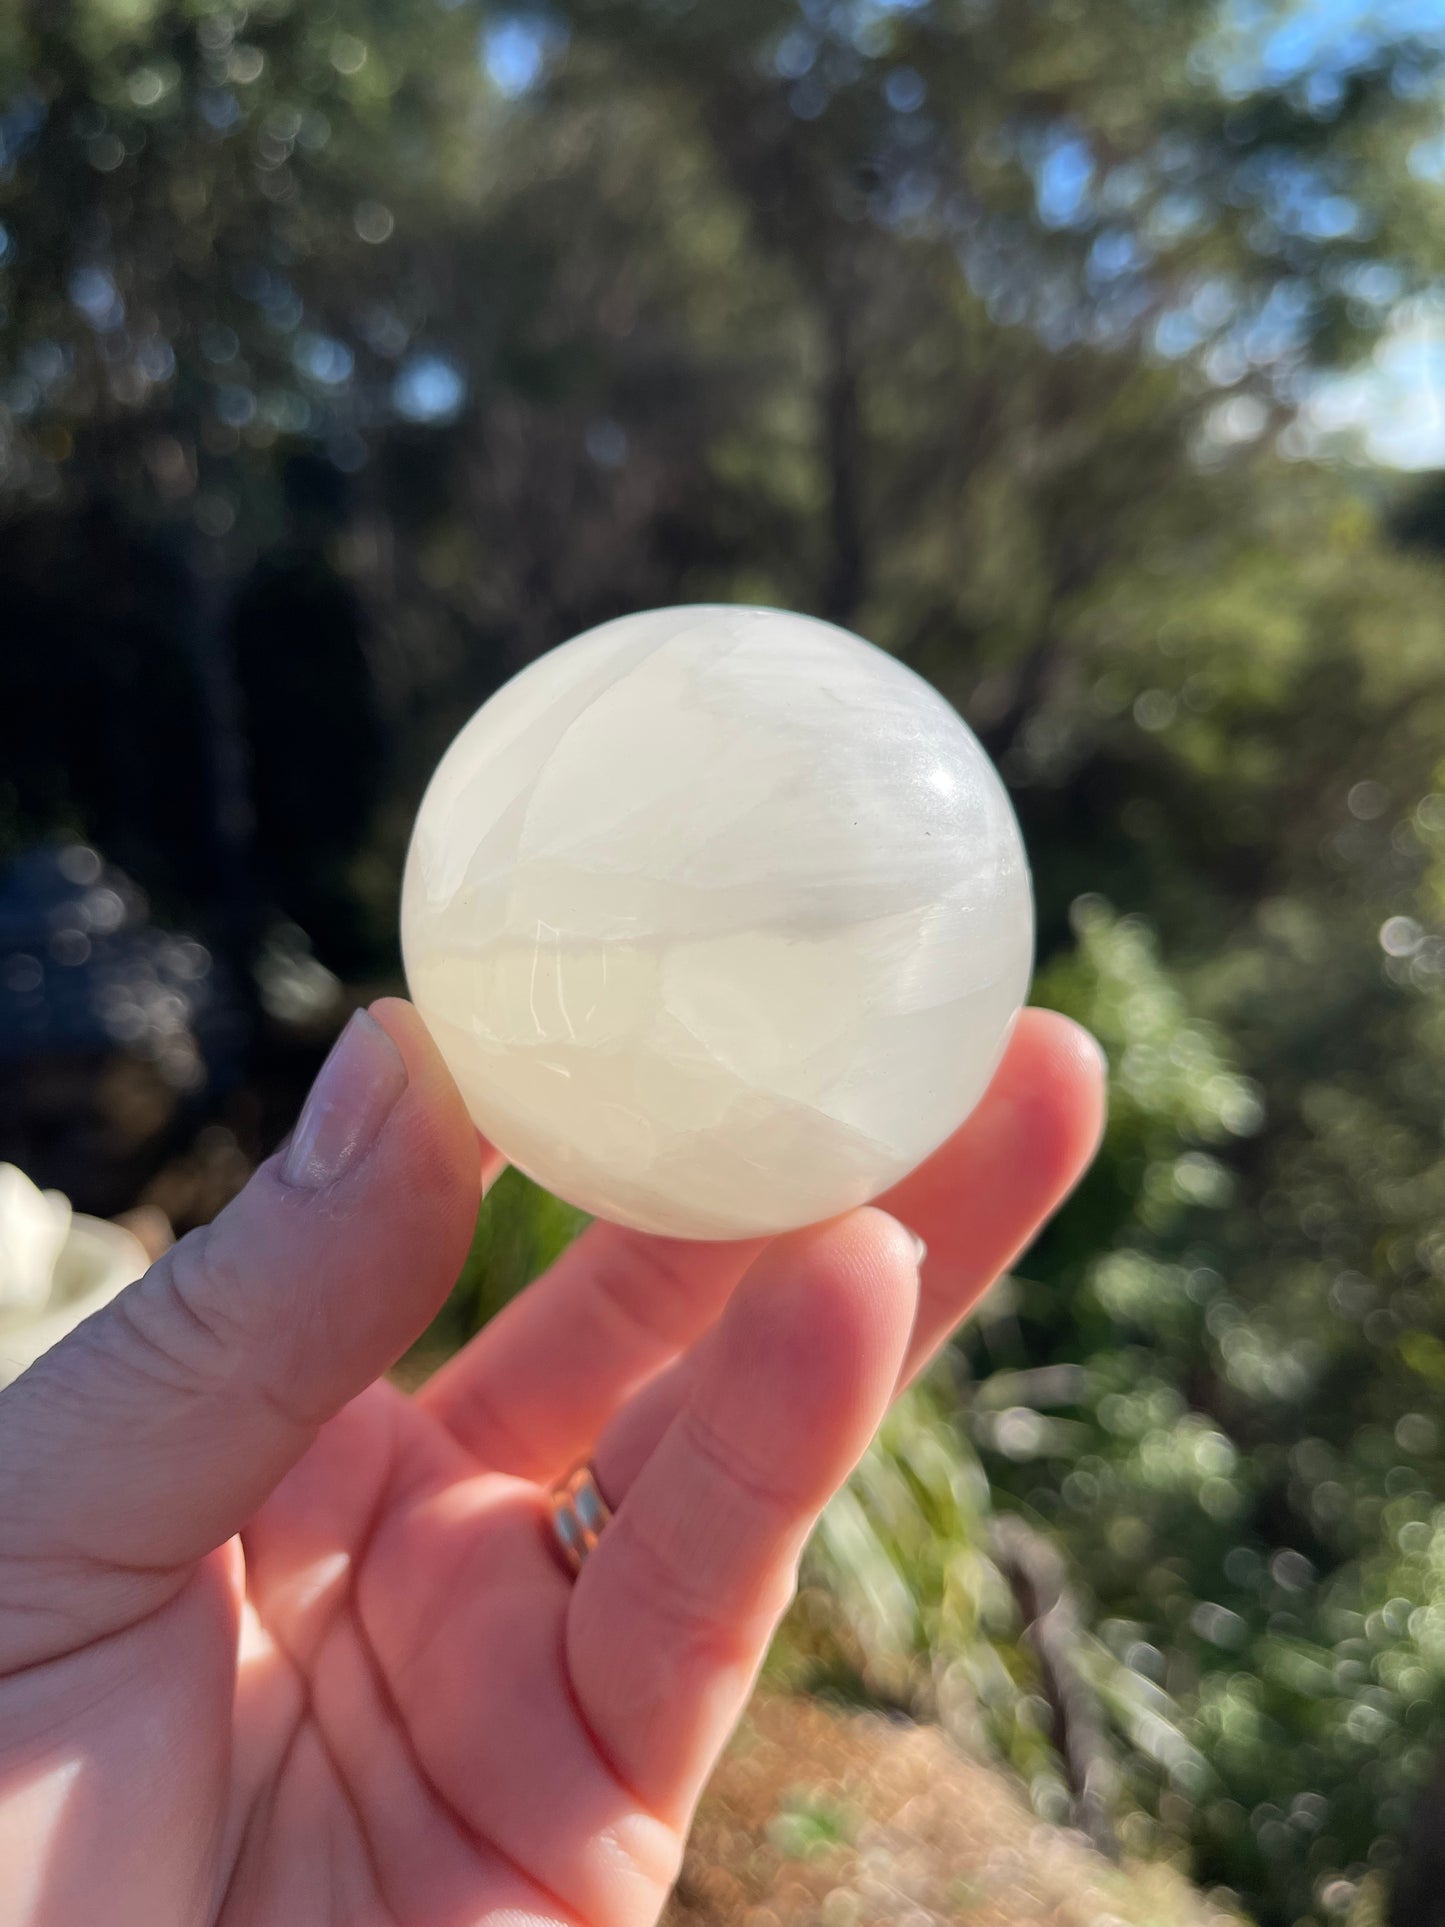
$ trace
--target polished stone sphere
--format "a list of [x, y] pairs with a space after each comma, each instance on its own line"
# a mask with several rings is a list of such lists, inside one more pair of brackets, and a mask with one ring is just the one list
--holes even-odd
[[483, 1135], [547, 1189], [602, 1217], [654, 1233], [730, 1240], [802, 1226], [875, 1197], [909, 1172], [961, 1123], [985, 1090], [1029, 985], [1032, 949], [1032, 891], [1018, 827], [1002, 784], [976, 739], [943, 697], [891, 656], [817, 619], [760, 608], [703, 605], [646, 612], [605, 624], [540, 658], [498, 691], [461, 730], [436, 771], [420, 809], [406, 867], [401, 928], [409, 987]]

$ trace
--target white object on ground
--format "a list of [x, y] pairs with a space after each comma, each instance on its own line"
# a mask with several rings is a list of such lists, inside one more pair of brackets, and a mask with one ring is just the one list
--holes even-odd
[[0, 1319], [11, 1314], [36, 1314], [49, 1299], [52, 1275], [71, 1226], [71, 1203], [60, 1191], [40, 1189], [14, 1164], [0, 1163]]
[[0, 1388], [9, 1383], [45, 1351], [147, 1269], [148, 1259], [138, 1239], [119, 1225], [73, 1212], [63, 1193], [40, 1190], [14, 1165], [0, 1165]]

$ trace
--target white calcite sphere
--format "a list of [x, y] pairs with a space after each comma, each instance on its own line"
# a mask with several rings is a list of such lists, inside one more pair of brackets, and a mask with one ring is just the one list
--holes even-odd
[[1027, 990], [1032, 956], [1032, 895], [1019, 830], [1001, 781], [958, 713], [911, 670], [856, 636], [810, 618], [756, 607], [704, 606], [657, 610], [611, 622], [550, 652], [499, 690], [457, 735], [426, 791], [406, 864], [401, 927], [409, 987], [484, 1136], [549, 1190], [604, 1218], [652, 1232], [708, 1239], [736, 1239], [810, 1224], [881, 1194], [948, 1137], [983, 1094]]

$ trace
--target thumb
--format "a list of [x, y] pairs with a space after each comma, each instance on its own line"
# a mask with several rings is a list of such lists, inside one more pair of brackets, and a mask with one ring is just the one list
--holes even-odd
[[111, 1616], [96, 1597], [92, 1609], [112, 1626], [156, 1603], [134, 1600], [147, 1584], [173, 1592], [176, 1574], [239, 1530], [328, 1419], [390, 1366], [431, 1319], [458, 1274], [475, 1221], [481, 1166], [475, 1130], [426, 1031], [410, 1005], [389, 1000], [353, 1016], [316, 1080], [289, 1145], [267, 1162], [213, 1224], [181, 1240], [143, 1277], [32, 1367], [0, 1399], [0, 1594], [11, 1600], [21, 1571], [33, 1573], [43, 1602], [45, 1580], [129, 1576]]

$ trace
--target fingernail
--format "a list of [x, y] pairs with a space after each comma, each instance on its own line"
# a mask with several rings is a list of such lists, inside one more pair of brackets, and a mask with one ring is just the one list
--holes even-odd
[[1103, 1045], [1094, 1033], [1080, 1024], [1078, 1028], [1081, 1036], [1092, 1048], [1097, 1057], [1100, 1069], [1107, 1081], [1110, 1068], [1108, 1055]]
[[282, 1181], [295, 1188], [317, 1190], [336, 1181], [368, 1151], [407, 1083], [403, 1059], [386, 1031], [365, 1011], [355, 1012], [333, 1047], [308, 1096], [286, 1152], [281, 1171]]
[[928, 1255], [928, 1247], [925, 1241], [915, 1232], [911, 1232], [917, 1264], [921, 1268]]

